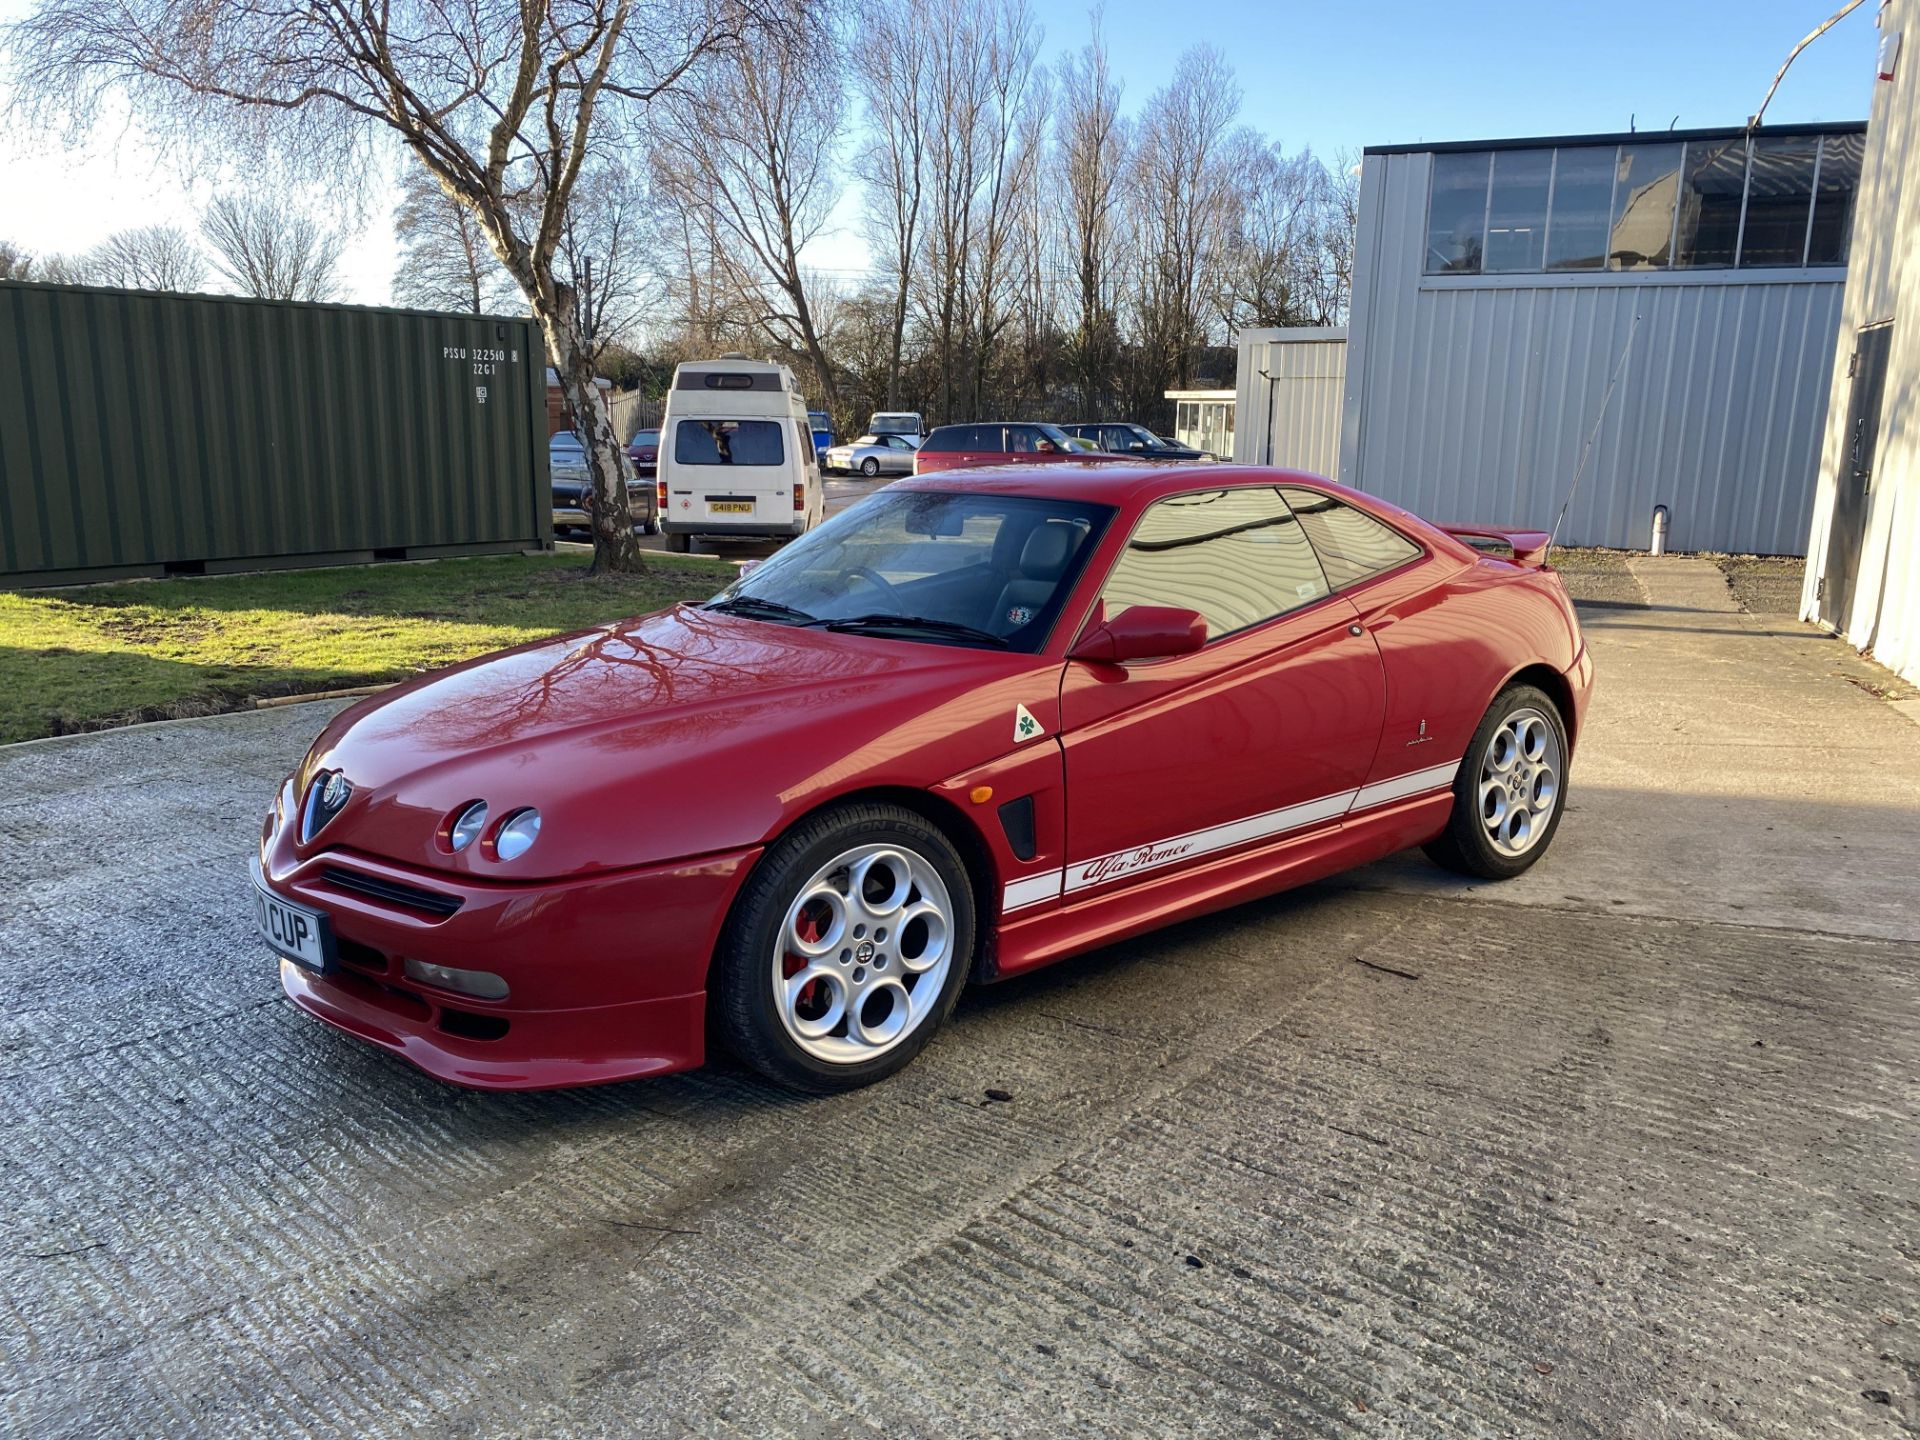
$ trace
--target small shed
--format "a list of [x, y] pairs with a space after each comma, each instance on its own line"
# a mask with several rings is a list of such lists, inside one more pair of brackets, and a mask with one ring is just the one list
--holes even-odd
[[1174, 439], [1180, 444], [1194, 447], [1222, 457], [1234, 455], [1234, 439], [1236, 396], [1235, 390], [1169, 390], [1164, 392], [1165, 398], [1175, 403], [1176, 418]]
[[1238, 462], [1298, 469], [1329, 477], [1335, 476], [1339, 466], [1343, 399], [1346, 373], [1346, 331], [1343, 326], [1246, 329], [1237, 335], [1237, 426], [1232, 457]]

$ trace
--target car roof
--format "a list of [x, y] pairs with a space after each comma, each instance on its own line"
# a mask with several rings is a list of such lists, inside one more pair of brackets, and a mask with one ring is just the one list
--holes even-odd
[[935, 491], [979, 490], [984, 492], [1094, 502], [1114, 505], [1145, 504], [1168, 495], [1243, 485], [1302, 484], [1357, 501], [1363, 508], [1395, 511], [1375, 497], [1358, 494], [1324, 477], [1300, 470], [1217, 462], [1155, 462], [1118, 459], [1110, 463], [1086, 462], [999, 465], [934, 471], [904, 480], [889, 488]]

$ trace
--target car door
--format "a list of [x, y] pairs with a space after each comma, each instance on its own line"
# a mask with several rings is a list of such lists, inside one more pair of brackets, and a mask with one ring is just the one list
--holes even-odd
[[1505, 622], [1497, 597], [1482, 587], [1457, 585], [1463, 575], [1449, 572], [1420, 545], [1379, 518], [1334, 495], [1306, 486], [1283, 486], [1283, 491], [1337, 593], [1349, 599], [1380, 652], [1390, 692], [1379, 750], [1355, 807], [1359, 810], [1450, 785], [1459, 760], [1505, 672]]
[[1198, 609], [1208, 625], [1208, 642], [1198, 653], [1124, 666], [1069, 661], [1063, 674], [1061, 706], [1068, 793], [1068, 857], [1064, 885], [1068, 902], [1237, 850], [1339, 824], [1375, 753], [1386, 704], [1380, 655], [1349, 602], [1335, 595], [1290, 509], [1271, 485], [1190, 492], [1160, 500], [1146, 511], [1102, 585], [1100, 613], [1114, 613], [1136, 603]]

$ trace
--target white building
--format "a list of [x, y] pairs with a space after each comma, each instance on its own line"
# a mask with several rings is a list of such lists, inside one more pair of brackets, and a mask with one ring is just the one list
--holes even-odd
[[1558, 537], [1563, 543], [1644, 548], [1656, 505], [1668, 507], [1672, 548], [1803, 554], [1812, 512], [1865, 126], [1852, 123], [1373, 147], [1364, 152], [1352, 311], [1346, 343], [1338, 479], [1437, 519], [1553, 526], [1580, 475]]
[[1880, 10], [1881, 41], [1829, 402], [1816, 499], [1811, 519], [1802, 617], [1822, 622], [1909, 679], [1920, 681], [1920, 73], [1920, 0], [1892, 0]]

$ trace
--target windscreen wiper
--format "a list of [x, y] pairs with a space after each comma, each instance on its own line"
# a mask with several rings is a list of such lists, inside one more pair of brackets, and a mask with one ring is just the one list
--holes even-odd
[[936, 618], [905, 615], [881, 612], [847, 617], [832, 617], [809, 622], [815, 627], [837, 632], [919, 631], [931, 635], [947, 637], [1002, 649], [1010, 648], [1005, 637], [962, 623]]
[[805, 611], [780, 602], [749, 595], [735, 595], [720, 598], [706, 603], [701, 608], [723, 613], [729, 613], [794, 625], [817, 624], [815, 617]]

